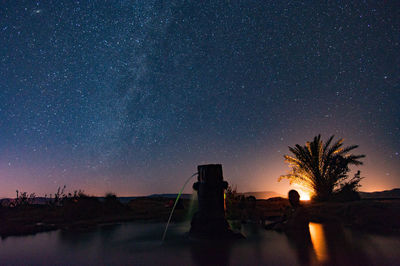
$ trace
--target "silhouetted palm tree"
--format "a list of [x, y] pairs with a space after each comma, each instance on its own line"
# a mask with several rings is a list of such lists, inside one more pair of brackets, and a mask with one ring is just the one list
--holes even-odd
[[292, 169], [288, 174], [280, 176], [278, 180], [287, 179], [292, 183], [295, 183], [308, 188], [314, 192], [314, 198], [317, 200], [328, 200], [332, 195], [335, 188], [349, 176], [347, 174], [350, 170], [348, 165], [359, 165], [363, 164], [359, 159], [364, 158], [366, 155], [357, 155], [349, 154], [350, 151], [358, 147], [358, 145], [343, 147], [343, 139], [340, 139], [332, 145], [330, 144], [335, 136], [331, 136], [324, 144], [320, 135], [317, 135], [312, 142], [307, 142], [305, 146], [301, 146], [296, 144], [294, 148], [288, 147], [294, 156], [284, 155], [285, 160]]

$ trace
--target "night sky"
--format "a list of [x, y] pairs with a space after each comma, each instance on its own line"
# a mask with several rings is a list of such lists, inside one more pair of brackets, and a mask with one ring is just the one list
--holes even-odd
[[130, 1], [126, 0], [94, 1], [4, 1], [0, 5], [0, 197], [15, 196], [16, 189], [42, 195], [56, 192], [58, 186], [66, 185], [69, 192], [79, 188], [92, 195], [114, 192], [121, 196], [157, 193], [176, 193], [188, 177], [196, 171], [199, 164], [222, 163], [225, 179], [241, 191], [274, 191], [284, 194], [290, 188], [287, 181], [277, 182], [277, 178], [289, 170], [283, 159], [290, 146], [304, 143], [320, 133], [325, 140], [331, 135], [345, 138], [346, 145], [357, 144], [361, 146], [353, 152], [366, 154], [365, 165], [358, 168], [364, 177], [361, 190], [370, 191], [400, 187], [400, 5], [399, 1], [267, 1]]

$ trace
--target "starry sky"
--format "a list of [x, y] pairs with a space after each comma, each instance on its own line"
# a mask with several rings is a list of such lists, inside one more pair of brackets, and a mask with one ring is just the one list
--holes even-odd
[[42, 195], [56, 192], [58, 186], [66, 185], [68, 190], [82, 189], [89, 194], [96, 195], [112, 192], [122, 196], [158, 193], [176, 193], [199, 164], [222, 163], [225, 179], [241, 191], [274, 191], [285, 194], [290, 187], [287, 181], [277, 182], [277, 178], [289, 170], [283, 159], [290, 146], [304, 143], [320, 133], [325, 140], [331, 135], [345, 138], [345, 144], [361, 145], [354, 152], [368, 155], [360, 169], [364, 178], [361, 190], [370, 191], [400, 187], [400, 1], [390, 1], [157, 1], [153, 0], [15, 1], [3, 0], [0, 6], [0, 197], [14, 196], [17, 189]]

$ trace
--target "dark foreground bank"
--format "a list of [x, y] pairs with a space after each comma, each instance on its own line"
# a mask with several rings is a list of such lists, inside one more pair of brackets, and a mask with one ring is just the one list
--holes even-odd
[[[84, 230], [102, 224], [133, 221], [143, 221], [147, 220], [155, 222], [167, 220], [171, 210], [171, 199], [167, 198], [145, 198], [147, 197], [133, 199], [128, 204], [123, 204], [117, 200], [107, 201], [101, 201], [94, 197], [87, 197], [87, 198], [69, 201], [61, 206], [41, 205], [32, 204], [23, 206], [13, 207], [4, 207], [0, 208], [0, 236], [5, 237], [15, 235], [24, 235], [60, 229], [67, 230]], [[182, 202], [181, 207], [176, 210], [173, 221], [182, 221], [187, 212], [184, 207], [189, 205], [188, 200], [184, 199]]]
[[[127, 205], [117, 201], [99, 201], [97, 198], [89, 198], [68, 202], [62, 206], [30, 205], [8, 208], [4, 207], [0, 208], [0, 236], [4, 237], [16, 235], [24, 235], [60, 229], [65, 230], [85, 230], [101, 224], [136, 221], [166, 222], [170, 213], [172, 205], [171, 198], [155, 197], [149, 198], [145, 197], [133, 199]], [[357, 230], [377, 233], [400, 234], [400, 200], [362, 200], [343, 203], [338, 202], [324, 203], [313, 203], [303, 202], [309, 213], [311, 222], [339, 224]], [[289, 204], [287, 199], [281, 198], [273, 198], [266, 200], [254, 200], [238, 201], [228, 206], [227, 215], [228, 219], [240, 222], [247, 222], [264, 223], [268, 221], [279, 219]], [[182, 221], [191, 217], [195, 209], [196, 204], [187, 199], [183, 199], [174, 213], [172, 221]]]

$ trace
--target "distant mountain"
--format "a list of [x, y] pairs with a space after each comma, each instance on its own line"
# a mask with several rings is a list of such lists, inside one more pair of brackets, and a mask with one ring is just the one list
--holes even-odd
[[[50, 202], [51, 200], [52, 199], [41, 197], [36, 197], [30, 202], [33, 204], [44, 205]], [[17, 200], [14, 198], [2, 198], [4, 199], [0, 199], [0, 206], [8, 206], [10, 204], [15, 202]]]
[[[258, 192], [252, 192], [236, 193], [239, 195], [243, 195], [247, 197], [249, 196], [253, 196], [257, 199], [266, 199], [274, 197], [284, 197], [284, 196], [278, 193], [271, 191], [260, 191]], [[176, 198], [178, 194], [172, 193], [166, 193], [164, 194], [153, 194], [145, 196], [139, 196], [117, 197], [120, 202], [123, 203], [127, 203], [133, 199], [145, 197], [152, 198], [156, 198], [158, 197], [175, 199]], [[53, 200], [53, 199], [46, 198], [42, 197], [36, 197], [33, 202], [35, 204], [46, 204]], [[183, 193], [181, 196], [182, 199], [190, 199], [192, 198], [192, 194]], [[11, 199], [3, 198], [5, 199], [0, 199], [0, 204], [4, 202], [4, 203], [12, 201], [16, 200], [15, 199]], [[105, 198], [101, 196], [96, 198], [100, 199], [99, 200], [103, 201]]]
[[[156, 198], [158, 197], [175, 199], [176, 198], [178, 194], [151, 194], [153, 195], [143, 196], [119, 197], [116, 198], [120, 201], [120, 202], [124, 204], [129, 202], [134, 199], [141, 198]], [[32, 204], [36, 204], [41, 205], [49, 204], [50, 202], [54, 201], [54, 198], [51, 198], [37, 197], [33, 199]], [[15, 198], [2, 198], [4, 199], [0, 199], [0, 206], [8, 206], [10, 203], [15, 202]], [[181, 194], [181, 198], [186, 199], [191, 199], [192, 195], [193, 194]], [[101, 196], [102, 197], [95, 197], [101, 201], [105, 201], [105, 197]]]
[[[173, 198], [175, 198], [179, 195], [177, 194], [153, 194], [145, 197], [149, 197], [152, 198], [156, 197]], [[188, 194], [183, 193], [180, 197], [184, 199], [191, 199], [192, 195], [193, 194]]]
[[382, 191], [370, 192], [359, 192], [360, 197], [363, 199], [383, 198], [400, 198], [400, 188], [394, 188], [396, 189]]
[[[257, 198], [255, 199], [266, 199], [274, 197], [284, 197], [283, 195], [272, 191], [261, 191], [257, 192], [244, 192], [242, 193], [238, 192], [237, 195], [243, 195], [247, 197], [249, 196], [253, 196]], [[176, 198], [178, 194], [151, 194], [153, 195], [145, 196], [150, 198], [157, 197], [172, 198]], [[189, 199], [192, 197], [192, 194], [182, 194], [180, 198]]]
[[249, 196], [253, 196], [257, 199], [266, 199], [276, 197], [285, 197], [284, 195], [277, 193], [273, 191], [260, 191], [258, 192], [252, 192], [236, 193], [239, 195], [243, 195], [247, 197]]
[[[360, 197], [363, 199], [369, 199], [380, 198], [384, 199], [395, 198], [400, 198], [400, 188], [394, 188], [396, 189], [382, 191], [368, 192], [359, 192]], [[259, 191], [257, 192], [252, 192], [236, 193], [239, 195], [243, 195], [247, 197], [249, 196], [253, 196], [257, 199], [267, 199], [271, 198], [280, 197], [286, 198], [286, 196], [272, 191]], [[118, 196], [118, 200], [122, 203], [128, 203], [130, 200], [143, 197], [147, 197], [152, 198], [159, 197], [175, 199], [178, 194], [172, 193], [167, 193], [165, 194], [153, 194], [146, 196], [119, 197]], [[35, 204], [46, 204], [53, 199], [41, 197], [36, 197], [33, 202]], [[0, 199], [0, 205], [6, 204], [15, 200], [11, 198]], [[186, 199], [191, 199], [192, 194], [185, 194], [185, 193], [181, 195], [181, 198]], [[104, 200], [104, 197], [97, 197], [101, 200]]]

